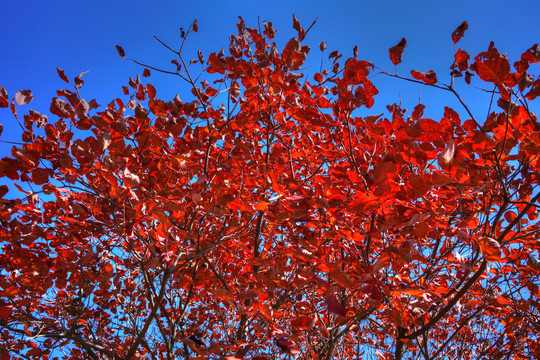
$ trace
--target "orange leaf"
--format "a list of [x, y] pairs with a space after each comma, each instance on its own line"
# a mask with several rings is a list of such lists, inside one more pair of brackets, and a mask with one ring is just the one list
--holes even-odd
[[426, 291], [419, 288], [418, 288], [406, 287], [408, 288], [403, 288], [394, 290], [391, 295], [397, 295], [404, 294], [420, 298], [422, 298]]
[[501, 258], [501, 247], [498, 241], [493, 238], [489, 236], [484, 236], [477, 240], [479, 245], [482, 253], [487, 261], [492, 262], [498, 262]]
[[260, 202], [254, 205], [255, 210], [260, 211], [262, 211], [266, 209], [270, 204], [271, 203], [265, 202]]

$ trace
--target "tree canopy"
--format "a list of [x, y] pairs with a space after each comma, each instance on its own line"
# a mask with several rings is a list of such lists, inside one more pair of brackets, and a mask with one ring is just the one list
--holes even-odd
[[[230, 37], [229, 49], [188, 60], [181, 51], [163, 43], [174, 54], [173, 69], [158, 69], [128, 58], [123, 48], [116, 46], [120, 56], [145, 66], [144, 72], [122, 89], [124, 94], [103, 107], [82, 97], [83, 73], [71, 81], [60, 68], [57, 74], [71, 87], [59, 90], [50, 107], [54, 120], [34, 110], [19, 116], [20, 107], [32, 101], [32, 91], [22, 89], [12, 98], [0, 87], [0, 106], [11, 110], [22, 129], [22, 140], [0, 162], [0, 175], [10, 183], [0, 187], [0, 359], [254, 359], [529, 359], [540, 357], [539, 240], [540, 123], [530, 107], [540, 93], [538, 44], [531, 46], [514, 64], [492, 44], [474, 57], [456, 45], [469, 27], [465, 21], [450, 35], [455, 52], [446, 75], [420, 69], [400, 76], [397, 69], [407, 49], [405, 38], [388, 50], [396, 71], [392, 73], [358, 57], [356, 48], [346, 61], [338, 50], [327, 53], [324, 41], [316, 51], [303, 44], [308, 32], [293, 15], [294, 36], [281, 49], [270, 21], [251, 29], [240, 19], [238, 33]], [[411, 111], [398, 104], [388, 104], [385, 114], [369, 114], [378, 93], [373, 77], [378, 73], [451, 93], [463, 106], [457, 110], [445, 106], [442, 119], [430, 119], [420, 103]], [[159, 100], [156, 89], [147, 79], [154, 70], [182, 78], [191, 90], [191, 99]], [[492, 97], [492, 105], [482, 114], [473, 114], [456, 88], [470, 85]], [[319, 50], [330, 65], [319, 71], [303, 68], [307, 56]], [[181, 33], [181, 45], [197, 30], [197, 21]]]

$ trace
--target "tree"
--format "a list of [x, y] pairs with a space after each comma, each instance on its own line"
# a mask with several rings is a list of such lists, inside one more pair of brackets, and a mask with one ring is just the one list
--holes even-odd
[[[343, 62], [337, 50], [329, 54], [330, 69], [306, 75], [302, 66], [311, 48], [302, 44], [307, 33], [294, 16], [296, 34], [280, 52], [271, 22], [264, 22], [262, 31], [238, 23], [238, 34], [232, 36], [228, 52], [210, 53], [206, 62], [201, 51], [193, 62], [164, 43], [176, 55], [174, 71], [146, 66], [142, 77], [150, 77], [150, 70], [169, 72], [190, 84], [193, 100], [160, 101], [152, 84], [130, 79], [123, 96], [102, 107], [81, 98], [82, 74], [71, 83], [61, 69], [59, 74], [74, 90], [59, 90], [49, 111], [60, 119], [51, 121], [33, 109], [21, 119], [22, 142], [0, 161], [0, 174], [14, 184], [1, 186], [0, 325], [0, 359], [284, 359], [529, 359], [540, 356], [539, 270], [540, 126], [529, 105], [540, 93], [540, 81], [530, 68], [540, 60], [538, 44], [524, 52], [511, 70], [510, 61], [492, 45], [472, 59], [464, 49], [454, 51], [449, 86], [439, 81], [434, 71], [412, 71], [409, 78], [396, 73], [407, 43], [404, 39], [388, 51], [396, 70], [394, 75], [354, 56]], [[371, 109], [378, 91], [371, 80], [377, 72], [452, 93], [463, 104], [463, 115], [447, 106], [439, 122], [423, 116], [424, 105], [417, 105], [411, 113], [397, 104], [388, 105], [388, 114], [359, 116], [359, 109]], [[494, 102], [486, 119], [474, 115], [455, 89], [459, 79], [490, 93]], [[2, 88], [0, 104], [11, 109], [18, 121], [17, 107], [32, 101], [31, 91], [19, 91], [12, 100]], [[468, 24], [464, 23], [451, 35], [455, 46]], [[195, 21], [182, 35], [183, 41], [198, 28]], [[196, 77], [191, 66], [198, 61], [204, 70]], [[13, 196], [14, 187], [23, 195]]]

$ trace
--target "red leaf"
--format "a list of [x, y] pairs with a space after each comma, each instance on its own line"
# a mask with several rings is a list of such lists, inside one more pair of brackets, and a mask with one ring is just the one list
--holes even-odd
[[415, 79], [420, 80], [429, 85], [433, 85], [437, 82], [437, 78], [435, 72], [432, 70], [425, 72], [420, 72], [415, 70], [411, 70], [411, 74]]
[[331, 295], [328, 295], [326, 300], [328, 311], [335, 314], [343, 316], [347, 315], [348, 309], [339, 302], [334, 294], [329, 294]]
[[342, 286], [346, 288], [353, 288], [355, 284], [349, 277], [349, 276], [338, 268], [337, 267], [331, 270], [330, 269], [329, 276], [330, 278], [335, 281]]
[[536, 63], [540, 62], [540, 49], [538, 45], [539, 44], [534, 44], [534, 45], [521, 55], [521, 61], [528, 63]]
[[371, 208], [375, 206], [379, 203], [379, 199], [378, 197], [361, 192], [356, 194], [356, 198], [348, 204], [349, 208], [359, 213]]
[[67, 83], [69, 83], [69, 81], [63, 70], [57, 67], [57, 70], [59, 77]]
[[15, 94], [15, 99], [18, 105], [24, 105], [30, 103], [33, 99], [33, 95], [31, 91], [29, 90], [21, 90]]
[[481, 53], [475, 57], [475, 63], [471, 64], [471, 69], [476, 72], [483, 81], [490, 82], [496, 85], [502, 85], [507, 80], [510, 69], [510, 65], [508, 59], [499, 53], [495, 47], [493, 42], [491, 42], [488, 51]]
[[312, 329], [315, 323], [316, 318], [311, 316], [305, 315], [296, 318], [291, 321], [291, 325], [292, 327], [308, 331]]
[[151, 75], [151, 73], [149, 69], [145, 68], [143, 71], [143, 77], [150, 77]]
[[223, 288], [215, 288], [214, 290], [213, 288], [213, 292], [216, 297], [224, 301], [234, 303], [235, 299], [235, 298], [234, 294], [227, 290]]
[[380, 162], [375, 168], [373, 173], [374, 179], [373, 177], [374, 183], [374, 184], [378, 184], [383, 183], [394, 176], [397, 169], [396, 165], [392, 162], [386, 161], [382, 162]]
[[402, 61], [402, 57], [404, 50], [406, 46], [406, 39], [402, 38], [400, 42], [394, 46], [389, 49], [389, 53], [390, 59], [395, 66], [397, 66]]
[[469, 54], [465, 51], [461, 49], [460, 49], [455, 53], [454, 58], [454, 63], [451, 68], [453, 68], [457, 66], [459, 70], [460, 71], [464, 71], [468, 69], [468, 61], [470, 58]]
[[343, 78], [346, 84], [362, 84], [366, 79], [374, 65], [367, 61], [358, 60], [350, 58], [346, 61], [343, 76]]
[[422, 118], [424, 119], [418, 121], [417, 126], [416, 126], [410, 130], [412, 131], [417, 129], [418, 133], [414, 132], [409, 133], [411, 136], [420, 139], [421, 141], [430, 142], [435, 141], [441, 137], [441, 128], [440, 124], [432, 119], [426, 118]]
[[156, 91], [152, 84], [148, 83], [146, 87], [146, 88], [148, 95], [149, 99], [152, 100], [154, 99], [156, 95]]
[[283, 60], [291, 70], [299, 70], [306, 58], [307, 53], [310, 49], [305, 49], [308, 51], [304, 51], [304, 47], [301, 47], [300, 42], [297, 38], [292, 38], [288, 43], [284, 49], [282, 53], [282, 58]]
[[464, 33], [468, 28], [468, 23], [465, 21], [463, 21], [454, 31], [452, 34], [452, 39], [455, 45], [464, 35]]
[[254, 210], [253, 206], [247, 202], [244, 201], [238, 198], [237, 198], [227, 204], [227, 206], [230, 210], [237, 211], [246, 211], [253, 212]]

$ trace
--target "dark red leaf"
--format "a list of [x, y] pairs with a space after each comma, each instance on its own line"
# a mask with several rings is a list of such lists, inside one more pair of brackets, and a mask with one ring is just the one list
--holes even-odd
[[417, 120], [423, 118], [423, 114], [425, 107], [425, 105], [421, 104], [417, 104], [419, 105], [416, 105], [412, 114], [412, 116], [411, 114], [413, 120]]
[[536, 80], [532, 86], [531, 89], [526, 95], [527, 100], [531, 101], [532, 100], [539, 96], [540, 96], [540, 80]]
[[466, 71], [465, 76], [465, 80], [467, 84], [470, 84], [471, 78], [471, 77], [475, 75], [473, 74], [468, 71]]
[[123, 48], [118, 45], [116, 45], [116, 48], [119, 54], [122, 58], [125, 58], [125, 53], [123, 49]]
[[59, 77], [67, 83], [69, 83], [69, 81], [63, 70], [57, 67], [57, 70]]
[[18, 115], [17, 108], [15, 105], [15, 99], [12, 99], [9, 105], [10, 109], [12, 113], [15, 117], [16, 118], [18, 119]]
[[458, 67], [459, 71], [464, 71], [468, 69], [468, 61], [470, 58], [469, 54], [465, 51], [461, 49], [458, 49], [454, 56], [454, 63], [451, 68], [454, 69], [452, 68]]
[[305, 33], [300, 24], [300, 23], [294, 14], [293, 15], [293, 27], [298, 33], [298, 38], [301, 42], [305, 37]]
[[368, 296], [370, 300], [377, 301], [381, 301], [383, 298], [383, 294], [375, 283], [371, 283], [361, 288], [361, 291]]
[[0, 198], [2, 198], [8, 193], [9, 189], [7, 185], [0, 185]]
[[454, 31], [452, 34], [452, 39], [455, 45], [464, 35], [464, 33], [468, 28], [468, 23], [465, 21], [463, 21]]
[[436, 83], [437, 82], [437, 78], [435, 72], [432, 70], [425, 72], [420, 72], [415, 70], [411, 70], [411, 74], [413, 78], [423, 81], [425, 84], [432, 85]]
[[204, 58], [202, 53], [199, 49], [197, 52], [198, 56], [198, 59], [201, 64], [205, 63], [204, 62]]
[[326, 300], [328, 311], [335, 314], [343, 316], [347, 315], [348, 309], [339, 302], [334, 294], [329, 294], [331, 295], [328, 295]]
[[4, 320], [8, 320], [11, 316], [13, 309], [13, 305], [8, 304], [3, 301], [2, 301], [0, 305], [0, 319]]
[[276, 344], [280, 349], [282, 352], [290, 355], [294, 355], [300, 353], [300, 351], [296, 346], [295, 342], [289, 339], [285, 338], [277, 338], [276, 340]]
[[389, 53], [390, 59], [395, 66], [397, 66], [402, 61], [402, 57], [404, 50], [406, 46], [406, 39], [402, 38], [400, 42], [394, 46], [389, 49]]
[[82, 80], [82, 76], [86, 74], [88, 71], [80, 73], [77, 77], [75, 77], [74, 81], [74, 85], [76, 88], [80, 88], [84, 85], [84, 81]]
[[73, 117], [74, 113], [70, 105], [65, 101], [55, 96], [52, 100], [50, 108], [51, 113], [63, 118], [68, 118]]
[[45, 184], [49, 182], [49, 170], [41, 169], [37, 169], [32, 172], [32, 181], [37, 185], [41, 185]]
[[263, 34], [269, 38], [269, 39], [273, 39], [275, 36], [276, 32], [273, 26], [273, 24], [274, 23], [265, 21], [263, 22], [264, 28]]

